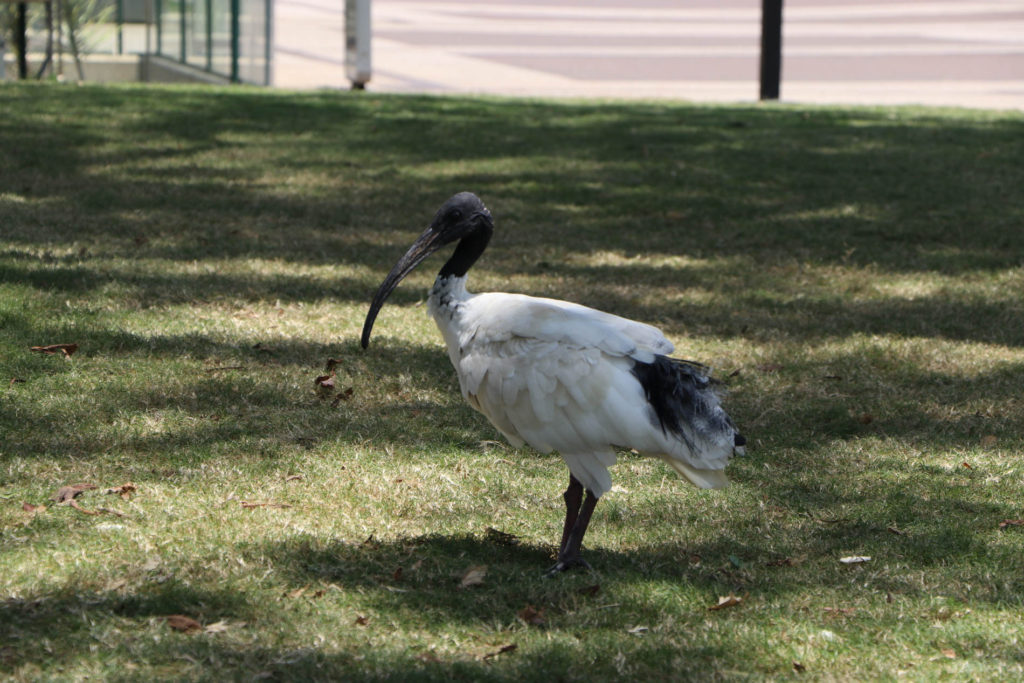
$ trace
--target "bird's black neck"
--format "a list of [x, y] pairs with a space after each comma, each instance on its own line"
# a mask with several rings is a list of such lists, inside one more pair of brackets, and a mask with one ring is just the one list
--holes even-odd
[[461, 277], [465, 276], [471, 266], [475, 263], [486, 248], [492, 235], [493, 229], [490, 223], [486, 221], [479, 221], [475, 229], [459, 241], [451, 257], [440, 270], [439, 277], [445, 277], [452, 276]]

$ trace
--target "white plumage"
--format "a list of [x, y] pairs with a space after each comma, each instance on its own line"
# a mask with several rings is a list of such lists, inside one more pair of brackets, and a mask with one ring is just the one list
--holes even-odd
[[612, 488], [608, 467], [616, 463], [615, 447], [632, 448], [644, 454], [663, 458], [692, 483], [703, 488], [722, 488], [728, 483], [722, 471], [735, 450], [732, 435], [695, 452], [683, 441], [662, 430], [656, 415], [632, 369], [635, 362], [651, 363], [656, 355], [672, 353], [673, 346], [657, 328], [572, 303], [509, 293], [469, 294], [465, 288], [465, 277], [438, 278], [428, 300], [429, 310], [442, 332], [465, 399], [492, 422], [515, 447], [525, 443], [544, 454], [556, 450], [582, 485], [599, 497]]
[[565, 494], [567, 513], [555, 572], [583, 563], [579, 548], [596, 501], [612, 486], [608, 468], [615, 464], [617, 446], [663, 459], [690, 482], [702, 488], [722, 488], [728, 483], [723, 471], [734, 452], [742, 452], [744, 441], [722, 408], [703, 365], [668, 358], [674, 347], [656, 327], [567, 302], [507, 293], [470, 294], [466, 289], [466, 272], [484, 250], [494, 229], [490, 214], [475, 195], [460, 192], [442, 206], [431, 225], [392, 270], [379, 289], [367, 317], [361, 340], [366, 347], [375, 317], [389, 294], [425, 257], [445, 244], [458, 240], [455, 252], [441, 270], [429, 295], [429, 310], [441, 330], [464, 397], [515, 446], [526, 444], [543, 453], [557, 451], [570, 469], [570, 485]]

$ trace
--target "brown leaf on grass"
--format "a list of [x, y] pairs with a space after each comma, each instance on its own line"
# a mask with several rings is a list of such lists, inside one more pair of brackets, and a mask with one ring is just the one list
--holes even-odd
[[720, 596], [717, 603], [707, 608], [710, 610], [720, 610], [728, 607], [739, 606], [742, 602], [742, 598], [734, 595], [730, 595], [728, 596]]
[[517, 617], [527, 625], [542, 626], [545, 624], [544, 613], [543, 607], [539, 610], [529, 604], [517, 613]]
[[355, 620], [354, 624], [361, 626], [365, 626], [368, 624], [369, 618], [360, 614]]
[[891, 533], [895, 535], [903, 535], [906, 533], [899, 529], [895, 526], [889, 526], [886, 530]]
[[467, 568], [461, 577], [459, 587], [464, 589], [469, 587], [483, 584], [487, 573], [487, 565], [474, 565]]
[[965, 461], [962, 463], [962, 467], [969, 469], [973, 469], [973, 467], [968, 462]]
[[137, 487], [131, 482], [127, 482], [119, 486], [110, 488], [109, 488], [104, 491], [105, 494], [113, 494], [118, 495], [125, 500], [129, 500], [132, 493], [137, 491]]
[[516, 643], [512, 643], [501, 647], [497, 650], [484, 655], [482, 658], [484, 660], [488, 660], [493, 658], [499, 655], [515, 651], [518, 647]]
[[170, 628], [177, 631], [185, 633], [193, 633], [202, 630], [202, 625], [194, 619], [184, 615], [179, 614], [166, 617], [165, 620]]
[[320, 399], [324, 400], [334, 393], [335, 385], [334, 373], [327, 375], [321, 375], [315, 378], [314, 382], [317, 394]]
[[488, 541], [499, 545], [510, 546], [515, 546], [519, 544], [519, 537], [513, 534], [496, 529], [492, 527], [488, 527], [485, 532], [485, 536]]
[[267, 502], [259, 502], [241, 501], [241, 507], [244, 509], [265, 508], [284, 509], [291, 508], [291, 504]]
[[97, 486], [89, 483], [76, 483], [78, 484], [67, 485], [60, 488], [51, 498], [56, 503], [63, 503], [76, 497], [85, 491], [98, 488]]
[[25, 383], [26, 381], [25, 379], [14, 377], [12, 377], [9, 382], [9, 386], [13, 386], [15, 384], [21, 383]]
[[78, 349], [78, 344], [72, 343], [68, 344], [55, 344], [43, 346], [34, 346], [30, 347], [30, 350], [48, 355], [53, 355], [59, 352], [63, 353], [65, 357], [70, 358]]
[[334, 371], [336, 367], [342, 364], [342, 361], [339, 359], [331, 357], [326, 361], [325, 370], [326, 372], [330, 373]]
[[25, 502], [22, 505], [22, 509], [27, 512], [41, 513], [46, 511], [46, 505], [36, 505]]
[[1004, 530], [1011, 526], [1024, 526], [1024, 519], [1007, 519], [1000, 522], [998, 526], [1000, 530]]
[[958, 654], [952, 649], [947, 648], [943, 648], [941, 651], [942, 656], [949, 659], [956, 659]]
[[286, 476], [284, 482], [296, 481], [300, 481], [304, 479], [303, 475], [299, 474], [295, 474]]
[[282, 596], [291, 599], [295, 599], [300, 598], [304, 594], [308, 587], [309, 586], [303, 586], [303, 587], [291, 590], [292, 591], [286, 591]]
[[69, 499], [67, 502], [67, 504], [76, 510], [84, 514], [92, 516], [99, 515], [103, 513], [99, 510], [89, 510], [84, 508], [79, 504], [77, 500]]

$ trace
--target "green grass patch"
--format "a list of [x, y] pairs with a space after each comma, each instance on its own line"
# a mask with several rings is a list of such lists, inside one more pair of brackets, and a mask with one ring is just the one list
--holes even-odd
[[[960, 110], [561, 102], [226, 89], [9, 85], [0, 88], [0, 486], [0, 674], [18, 680], [319, 680], [896, 679], [1010, 680], [1024, 676], [1024, 527], [999, 523], [1024, 517], [1024, 115]], [[356, 344], [369, 299], [384, 274], [449, 195], [467, 188], [482, 196], [496, 217], [496, 239], [472, 274], [471, 286], [568, 299], [661, 326], [684, 356], [710, 363], [728, 384], [727, 408], [750, 439], [750, 455], [730, 466], [731, 489], [709, 493], [690, 488], [661, 463], [624, 454], [612, 474], [617, 486], [598, 506], [584, 552], [596, 569], [542, 581], [559, 536], [566, 469], [559, 458], [511, 448], [461, 398], [439, 335], [423, 309], [431, 268], [411, 276], [382, 311], [369, 352]], [[314, 382], [329, 358], [338, 359], [336, 391], [353, 388], [348, 400], [318, 397]], [[71, 507], [48, 500], [59, 487], [80, 481], [96, 484]], [[28, 350], [56, 342], [79, 344], [70, 359]], [[197, 619], [205, 630], [186, 634], [168, 627], [174, 613]], [[482, 584], [459, 587], [468, 568], [487, 566]], [[129, 481], [138, 489], [128, 500], [102, 491]], [[726, 594], [743, 598], [738, 606], [708, 610]]]

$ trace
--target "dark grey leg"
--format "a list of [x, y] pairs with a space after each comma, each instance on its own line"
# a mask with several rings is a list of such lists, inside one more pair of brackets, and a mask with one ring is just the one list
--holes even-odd
[[576, 522], [583, 498], [583, 487], [580, 481], [570, 474], [570, 481], [568, 486], [563, 495], [566, 507], [566, 513], [561, 541], [559, 549], [559, 556], [564, 551], [571, 532]]
[[568, 536], [565, 538], [556, 563], [547, 573], [549, 577], [576, 566], [582, 566], [591, 570], [590, 565], [581, 556], [582, 541], [599, 498], [587, 489], [585, 498], [579, 510]]

